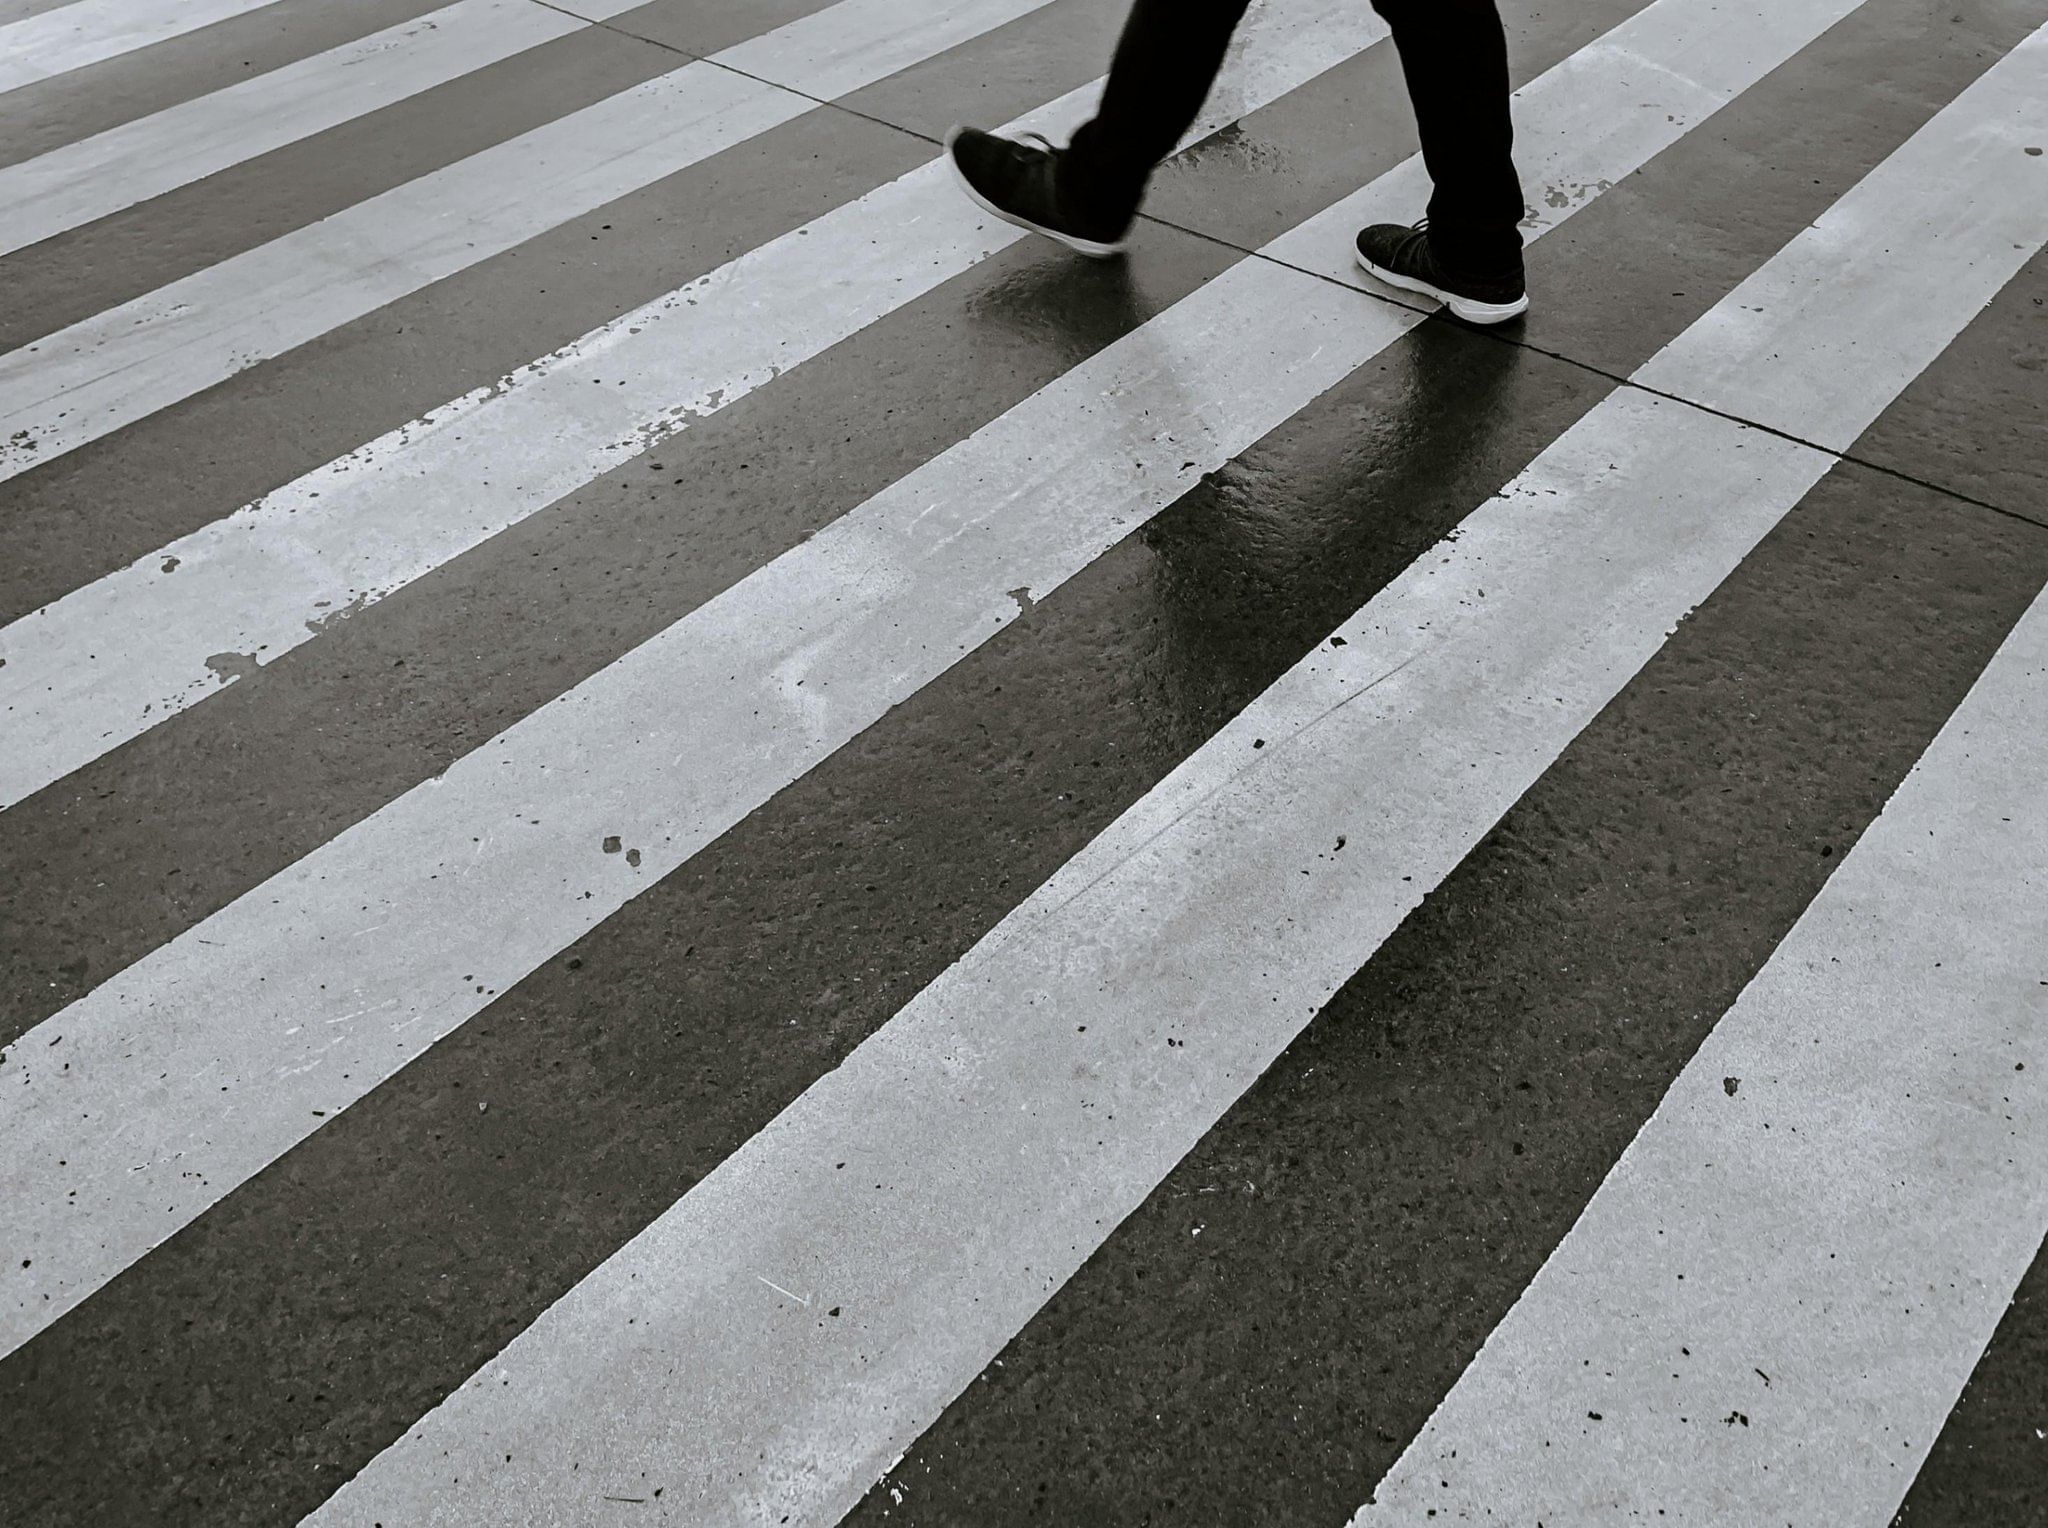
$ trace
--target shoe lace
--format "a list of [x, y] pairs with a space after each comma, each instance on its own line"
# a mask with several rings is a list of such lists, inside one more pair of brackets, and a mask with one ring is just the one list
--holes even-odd
[[1010, 135], [993, 135], [1002, 146], [1011, 167], [1011, 174], [1029, 175], [1038, 171], [1040, 167], [1054, 165], [1058, 162], [1059, 150], [1043, 134], [1026, 131]]
[[1043, 175], [1047, 177], [1047, 194], [1056, 198], [1057, 169], [1062, 151], [1042, 134], [1034, 131], [1023, 131], [1010, 140], [1012, 161], [1020, 173], [1031, 175]]
[[1412, 258], [1418, 254], [1425, 259], [1431, 254], [1431, 246], [1429, 236], [1429, 219], [1426, 215], [1409, 225], [1410, 234], [1398, 241], [1398, 248], [1401, 253]]

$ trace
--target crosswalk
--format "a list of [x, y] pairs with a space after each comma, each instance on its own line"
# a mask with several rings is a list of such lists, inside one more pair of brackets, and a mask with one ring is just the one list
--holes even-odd
[[[1679, 1078], [1572, 1231], [1356, 1522], [1609, 1516], [1623, 1503], [1672, 1504], [1726, 1520], [1883, 1521], [1893, 1509], [2041, 1242], [2048, 1205], [2036, 1176], [2048, 1114], [2022, 1073], [2040, 1029], [2048, 788], [2037, 738], [2048, 657], [2048, 596], [2029, 609], [1909, 779]], [[1665, 1461], [1654, 1481], [1631, 1480], [1628, 1458]]]
[[[525, 0], [460, 0], [452, 5], [9, 165], [0, 172], [0, 195], [10, 210], [1, 253], [11, 253], [162, 194], [577, 30], [578, 19]], [[594, 21], [629, 8], [616, 0], [583, 6], [583, 14]]]
[[975, 0], [947, 7], [904, 7], [895, 0], [840, 0], [839, 4], [655, 79], [99, 314], [0, 359], [0, 475], [12, 475], [84, 444], [520, 242], [799, 116], [818, 99], [843, 95], [1030, 10], [1039, 0]]
[[[0, 677], [17, 714], [35, 720], [42, 747], [16, 755], [1, 790], [10, 804], [218, 689], [223, 652], [270, 661], [331, 621], [401, 587], [840, 341], [1023, 237], [962, 210], [941, 164], [931, 163], [803, 225], [594, 330], [522, 371], [453, 401], [306, 475], [239, 513], [172, 542], [9, 627], [14, 672]], [[1193, 137], [1203, 137], [1375, 41], [1384, 31], [1356, 7], [1324, 2], [1309, 25], [1270, 36], [1256, 27]], [[1013, 124], [1022, 131], [1077, 126], [1099, 86], [1073, 91]], [[107, 652], [108, 611], [136, 616], [132, 650]], [[491, 461], [497, 492], [485, 507], [468, 492], [478, 454]], [[268, 610], [229, 592], [263, 589]]]
[[[1982, 0], [1936, 24], [1913, 0], [1618, 0], [1510, 19], [1536, 310], [1523, 342], [1460, 332], [1355, 271], [1348, 234], [1427, 199], [1412, 143], [1362, 134], [1349, 178], [1289, 171], [1300, 146], [1399, 86], [1384, 23], [1345, 0], [1262, 0], [1155, 196], [1133, 269], [1076, 268], [959, 199], [913, 106], [1120, 16], [1099, 0], [764, 4], [751, 32], [720, 7], [460, 0], [0, 166], [0, 263], [108, 216], [143, 219], [205, 176], [294, 164], [295, 146], [590, 27], [667, 56], [638, 84], [158, 286], [45, 334], [0, 361], [0, 531], [34, 547], [87, 520], [80, 485], [128, 483], [140, 499], [59, 588], [24, 563], [0, 588], [0, 889], [3, 1494], [40, 1522], [999, 1522], [1929, 1522], [1990, 1520], [1947, 1480], [2047, 1502], [2048, 1388], [2003, 1407], [1995, 1447], [1958, 1403], [2048, 1232], [2034, 1048], [2048, 1015], [2046, 521], [1960, 476], [1966, 447], [2039, 479], [2048, 402], [2026, 360], [2048, 270], [2048, 8]], [[1324, 1051], [1467, 1002], [1465, 982], [1359, 1001], [1633, 705], [1638, 751], [1744, 663], [1725, 617], [1837, 500], [1901, 530], [1853, 553], [1896, 590], [1810, 596], [1814, 609], [1901, 607], [1949, 668], [1901, 651], [1777, 717], [1796, 776], [1815, 731], [1874, 740], [1820, 867], [1787, 868], [1800, 785], [1713, 897], [1701, 955], [1630, 947], [1623, 984], [1675, 990], [1588, 1051], [1532, 1038], [1543, 1076], [1641, 1057], [1605, 1101], [1462, 1070], [1445, 1033], [1448, 1113], [1402, 1121], [1401, 1029], [1334, 1063]], [[476, 299], [567, 224], [679, 207], [712, 257], [411, 418], [364, 405], [358, 443], [191, 518], [147, 503], [161, 420], [320, 406], [322, 375], [384, 365], [351, 326], [489, 324]], [[95, 65], [259, 8], [82, 1], [0, 18], [0, 83], [91, 91]], [[1341, 1317], [1411, 1286], [1353, 1264], [1447, 1192], [1488, 1238], [1418, 1253], [1446, 1306], [1357, 1331]], [[1626, 824], [1599, 840], [1621, 882], [1653, 883], [1687, 830]], [[730, 243], [715, 186], [785, 174], [790, 214]], [[1068, 131], [1101, 88], [1084, 75], [1020, 102], [1012, 127]], [[1297, 1122], [1284, 1089], [1381, 1090], [1378, 1110]], [[1413, 1138], [1435, 1186], [1375, 1179], [1379, 1138]], [[1528, 1133], [1584, 1137], [1574, 1171], [1540, 1151], [1469, 1173]], [[187, 442], [192, 482], [246, 482], [211, 436]], [[1507, 903], [1471, 914], [1472, 960], [1513, 943]], [[779, 159], [840, 132], [868, 170]]]

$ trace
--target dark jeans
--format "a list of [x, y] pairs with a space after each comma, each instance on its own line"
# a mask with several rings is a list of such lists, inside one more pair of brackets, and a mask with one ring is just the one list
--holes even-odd
[[[1495, 0], [1371, 0], [1391, 28], [1417, 119], [1422, 154], [1434, 188], [1428, 208], [1432, 247], [1451, 268], [1485, 274], [1519, 265], [1524, 200], [1513, 164], [1506, 43]], [[1136, 0], [1118, 44], [1098, 114], [1074, 135], [1062, 183], [1099, 214], [1117, 219], [1137, 206], [1150, 172], [1178, 143], [1210, 91], [1232, 33], [1250, 0]]]

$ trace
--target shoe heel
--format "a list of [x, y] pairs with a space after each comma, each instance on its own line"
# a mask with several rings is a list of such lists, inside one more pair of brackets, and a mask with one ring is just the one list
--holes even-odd
[[1446, 293], [1446, 305], [1455, 316], [1467, 322], [1483, 326], [1503, 323], [1520, 316], [1529, 308], [1529, 300], [1526, 294], [1508, 304], [1489, 304]]
[[1457, 317], [1467, 322], [1483, 326], [1500, 324], [1527, 312], [1529, 302], [1526, 292], [1514, 302], [1505, 304], [1487, 304], [1446, 291], [1424, 281], [1383, 268], [1367, 258], [1362, 251], [1354, 249], [1355, 264], [1365, 273], [1385, 285], [1435, 299], [1444, 305]]

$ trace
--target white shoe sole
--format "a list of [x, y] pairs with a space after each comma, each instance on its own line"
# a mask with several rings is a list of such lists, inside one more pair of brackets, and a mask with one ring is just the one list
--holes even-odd
[[953, 152], [955, 141], [963, 129], [956, 127], [948, 132], [945, 142], [946, 160], [956, 182], [964, 193], [981, 209], [1004, 222], [1054, 240], [1091, 259], [1106, 259], [1125, 252], [1129, 238], [1109, 243], [1086, 240], [1031, 221], [995, 205], [976, 190], [963, 173]]
[[1468, 322], [1481, 325], [1498, 324], [1519, 316], [1527, 311], [1529, 303], [1526, 293], [1513, 302], [1504, 304], [1484, 303], [1446, 291], [1418, 279], [1402, 275], [1381, 267], [1366, 258], [1363, 253], [1354, 250], [1357, 265], [1368, 274], [1387, 285], [1429, 296], [1443, 303], [1456, 316]]

